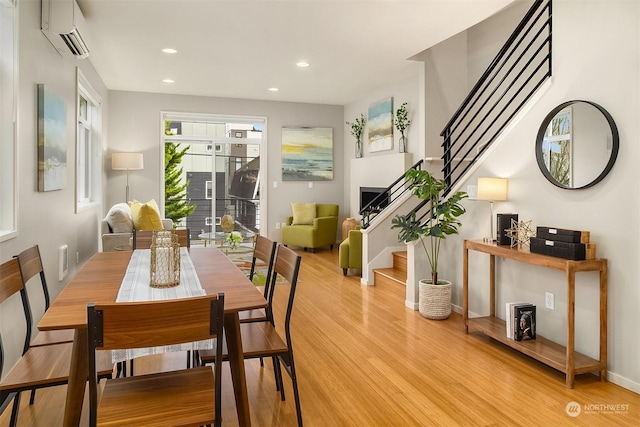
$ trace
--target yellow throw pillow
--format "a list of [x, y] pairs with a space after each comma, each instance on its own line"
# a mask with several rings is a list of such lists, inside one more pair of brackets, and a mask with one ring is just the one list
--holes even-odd
[[314, 220], [316, 217], [316, 203], [300, 203], [292, 202], [293, 220], [291, 225], [312, 225]]
[[148, 203], [142, 203], [136, 200], [129, 202], [131, 210], [131, 215], [135, 229], [141, 231], [162, 229], [163, 227], [160, 214], [159, 209], [155, 200], [151, 199]]

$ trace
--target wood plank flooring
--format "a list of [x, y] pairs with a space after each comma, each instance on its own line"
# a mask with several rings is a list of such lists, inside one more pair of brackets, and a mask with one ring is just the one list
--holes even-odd
[[[637, 426], [640, 418], [640, 396], [611, 383], [601, 383], [597, 377], [588, 374], [577, 377], [575, 389], [565, 388], [562, 374], [479, 334], [464, 335], [461, 315], [454, 314], [446, 321], [430, 321], [404, 306], [404, 288], [400, 286], [361, 287], [358, 276], [343, 276], [337, 261], [338, 250], [301, 253], [303, 259], [292, 324], [292, 331], [304, 421], [306, 426], [517, 426], [577, 425], [592, 426]], [[288, 376], [284, 374], [286, 401], [281, 402], [275, 388], [270, 360], [261, 368], [257, 359], [246, 362], [252, 421], [254, 426], [296, 426], [296, 420], [292, 389]], [[65, 386], [38, 391], [35, 405], [28, 406], [28, 394], [23, 395], [19, 426], [60, 426], [62, 418]], [[223, 426], [238, 426], [228, 365], [224, 365]], [[180, 353], [135, 363], [137, 371], [183, 367], [186, 355]], [[286, 285], [279, 285], [276, 293], [275, 310], [284, 310]], [[574, 418], [567, 415], [566, 407], [571, 402], [580, 403], [582, 413]], [[0, 416], [0, 426], [8, 425], [10, 409]], [[86, 426], [86, 410], [82, 416]]]

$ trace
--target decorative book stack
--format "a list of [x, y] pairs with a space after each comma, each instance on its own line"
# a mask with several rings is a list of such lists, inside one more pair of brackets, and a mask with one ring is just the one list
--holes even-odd
[[596, 259], [596, 244], [590, 241], [590, 231], [585, 231], [569, 230], [542, 226], [536, 228], [536, 237], [530, 237], [530, 251], [536, 253], [574, 260]]
[[150, 247], [150, 286], [156, 288], [165, 288], [179, 285], [180, 281], [180, 247], [177, 234], [170, 230], [154, 230]]
[[536, 315], [536, 306], [530, 303], [514, 302], [506, 303], [506, 334], [508, 338], [518, 341], [535, 339]]

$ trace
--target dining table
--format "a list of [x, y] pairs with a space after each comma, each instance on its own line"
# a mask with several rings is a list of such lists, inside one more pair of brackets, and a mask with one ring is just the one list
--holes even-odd
[[[116, 251], [114, 252], [99, 252], [92, 256], [60, 292], [38, 323], [38, 328], [44, 331], [74, 329], [74, 338], [64, 416], [64, 426], [78, 426], [80, 422], [88, 370], [87, 303], [111, 303], [115, 302], [133, 251]], [[244, 365], [244, 359], [240, 329], [239, 312], [268, 306], [263, 295], [234, 263], [216, 247], [191, 247], [188, 252], [202, 287], [207, 295], [225, 293], [224, 328], [229, 354], [229, 360], [239, 425], [247, 426], [251, 424]]]

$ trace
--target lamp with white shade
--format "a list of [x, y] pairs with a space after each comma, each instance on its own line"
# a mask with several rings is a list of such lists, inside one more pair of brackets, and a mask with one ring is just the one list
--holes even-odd
[[494, 201], [507, 201], [508, 180], [505, 178], [490, 178], [486, 177], [484, 178], [478, 178], [477, 185], [477, 200], [485, 200], [490, 202], [490, 210], [491, 236], [489, 241], [494, 241], [496, 237], [494, 233], [493, 206]]
[[112, 158], [112, 170], [125, 170], [127, 174], [126, 193], [126, 197], [125, 201], [128, 202], [129, 200], [129, 175], [130, 171], [135, 170], [143, 170], [143, 153], [113, 153]]

